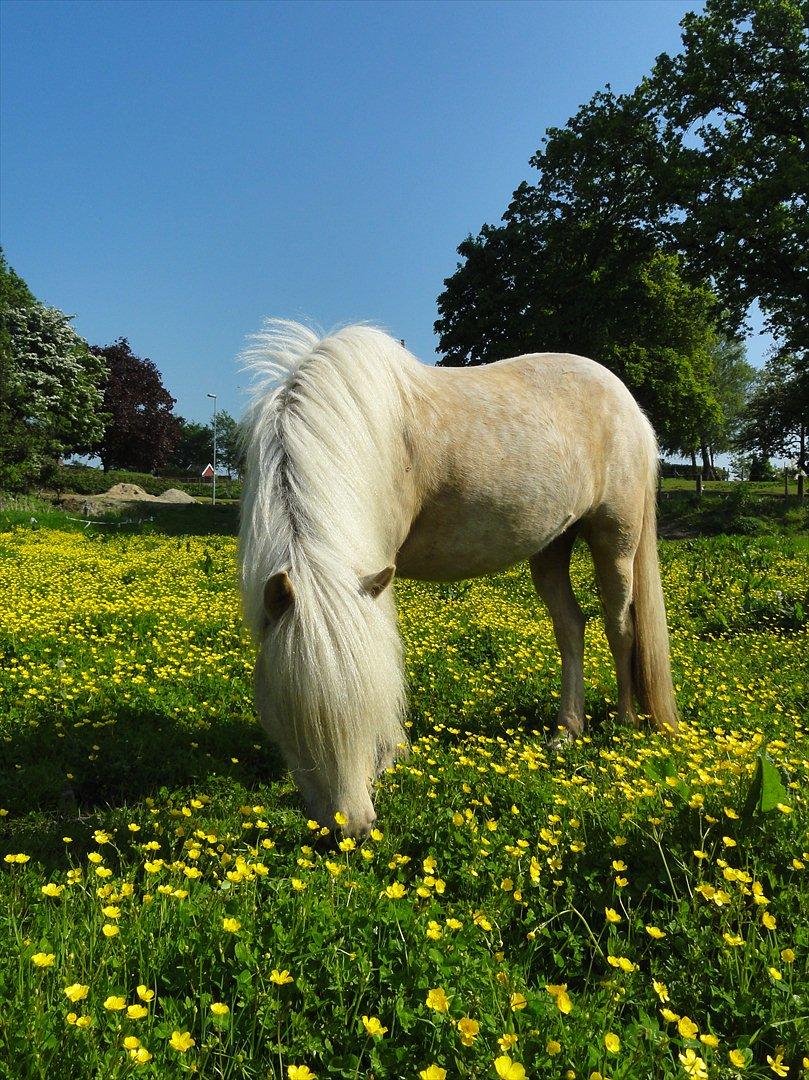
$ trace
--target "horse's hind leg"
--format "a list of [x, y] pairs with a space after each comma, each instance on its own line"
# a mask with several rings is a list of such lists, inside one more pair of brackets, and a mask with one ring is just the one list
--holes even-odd
[[583, 663], [585, 618], [572, 589], [569, 572], [571, 554], [576, 535], [576, 528], [571, 528], [542, 551], [533, 556], [529, 561], [534, 586], [547, 607], [551, 617], [562, 664], [562, 692], [558, 718], [558, 726], [575, 736], [582, 733], [584, 725], [584, 694]]
[[633, 566], [636, 543], [629, 543], [624, 535], [617, 530], [608, 529], [602, 532], [592, 532], [587, 538], [592, 554], [602, 605], [606, 635], [615, 664], [618, 695], [618, 719], [639, 725], [634, 703], [632, 667], [634, 640], [634, 621], [632, 609], [633, 585]]

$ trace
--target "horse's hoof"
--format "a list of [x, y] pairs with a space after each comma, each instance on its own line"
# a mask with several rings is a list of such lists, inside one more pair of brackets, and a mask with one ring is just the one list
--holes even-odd
[[550, 749], [557, 749], [567, 743], [575, 741], [578, 736], [568, 728], [560, 726], [555, 733], [549, 740], [548, 745]]

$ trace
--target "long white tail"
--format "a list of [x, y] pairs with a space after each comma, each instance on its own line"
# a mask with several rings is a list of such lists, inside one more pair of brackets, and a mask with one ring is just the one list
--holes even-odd
[[635, 688], [642, 711], [648, 715], [657, 729], [663, 732], [671, 732], [677, 729], [679, 719], [671, 673], [668, 628], [658, 560], [656, 520], [656, 468], [647, 487], [640, 541], [634, 560], [633, 587], [633, 602], [635, 624], [634, 671]]

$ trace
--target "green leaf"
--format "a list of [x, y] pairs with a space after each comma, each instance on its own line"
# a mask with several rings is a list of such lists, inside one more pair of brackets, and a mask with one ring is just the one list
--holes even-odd
[[759, 755], [759, 764], [761, 771], [761, 790], [758, 807], [762, 813], [767, 813], [773, 810], [779, 802], [784, 803], [787, 799], [787, 793], [782, 783], [779, 771], [768, 755], [762, 751]]

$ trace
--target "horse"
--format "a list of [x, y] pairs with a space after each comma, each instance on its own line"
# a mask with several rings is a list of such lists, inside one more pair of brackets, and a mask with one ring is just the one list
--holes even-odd
[[661, 733], [674, 732], [678, 723], [656, 541], [657, 442], [652, 427], [624, 384], [602, 365], [581, 356], [552, 353], [527, 354], [472, 368], [433, 367], [422, 363], [389, 334], [365, 324], [347, 326], [327, 336], [294, 322], [270, 319], [242, 356], [255, 378], [252, 397], [241, 424], [247, 460], [238, 547], [243, 613], [257, 646], [253, 690], [260, 723], [280, 749], [311, 816], [321, 824], [340, 823], [348, 835], [364, 836], [374, 824], [373, 783], [408, 748], [403, 726], [406, 703], [403, 653], [391, 583], [395, 574], [427, 581], [451, 581], [498, 572], [527, 559], [536, 591], [548, 608], [562, 661], [562, 689], [557, 721], [559, 735], [574, 738], [584, 731], [584, 616], [570, 584], [569, 567], [574, 540], [581, 535], [591, 550], [617, 682], [618, 717], [637, 725], [641, 711]]

